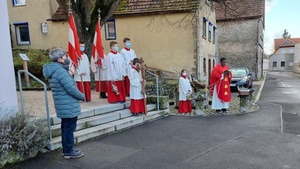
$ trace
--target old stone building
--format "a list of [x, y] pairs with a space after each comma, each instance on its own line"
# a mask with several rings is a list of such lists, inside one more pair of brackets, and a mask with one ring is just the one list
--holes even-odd
[[255, 79], [259, 79], [263, 73], [263, 49], [264, 38], [263, 34], [265, 22], [265, 0], [247, 0], [243, 1], [237, 0], [229, 0], [231, 1], [226, 1], [225, 5], [220, 4], [216, 4], [215, 8], [216, 10], [216, 17], [219, 35], [218, 41], [219, 43], [219, 56], [227, 58], [228, 65], [231, 67], [245, 67], [249, 68], [253, 75]]

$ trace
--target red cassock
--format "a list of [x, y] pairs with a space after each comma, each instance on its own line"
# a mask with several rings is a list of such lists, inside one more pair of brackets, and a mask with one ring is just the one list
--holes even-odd
[[192, 102], [191, 100], [187, 100], [185, 101], [179, 101], [178, 112], [179, 113], [185, 114], [188, 113], [192, 112]]
[[[101, 91], [100, 92], [105, 92], [106, 94], [107, 90], [107, 83], [109, 82], [105, 81], [100, 81], [100, 89]], [[96, 92], [99, 92], [99, 85], [99, 81], [96, 81], [96, 85], [95, 86]]]
[[[77, 80], [76, 84], [79, 90], [83, 93], [85, 93], [86, 102], [87, 101], [91, 101], [91, 89], [90, 82], [78, 82]], [[84, 91], [83, 89], [84, 86]]]
[[[108, 101], [110, 103], [125, 102], [126, 100], [125, 92], [124, 83], [123, 81], [106, 81], [108, 82], [107, 85]], [[120, 93], [116, 94], [113, 90], [112, 85], [113, 82], [114, 84], [118, 89], [118, 92]]]
[[130, 94], [130, 82], [128, 76], [125, 76], [124, 79], [124, 83], [126, 96]]
[[211, 75], [210, 84], [210, 93], [212, 96], [214, 88], [215, 84], [216, 86], [216, 90], [218, 94], [218, 98], [223, 102], [230, 102], [231, 100], [230, 81], [231, 83], [232, 76], [231, 71], [228, 77], [228, 75], [224, 75], [224, 79], [220, 80], [224, 71], [229, 70], [229, 69], [226, 65], [224, 66], [219, 65], [221, 64], [217, 64], [214, 68]]

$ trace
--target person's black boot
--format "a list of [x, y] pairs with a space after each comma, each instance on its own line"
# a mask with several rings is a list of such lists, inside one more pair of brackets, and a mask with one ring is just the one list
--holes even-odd
[[106, 93], [105, 92], [101, 92], [101, 98], [107, 98]]

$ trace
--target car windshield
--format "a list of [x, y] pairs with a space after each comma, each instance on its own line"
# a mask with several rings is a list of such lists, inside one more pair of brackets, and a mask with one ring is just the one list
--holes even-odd
[[242, 77], [247, 76], [246, 70], [244, 69], [231, 69], [230, 71], [232, 72], [232, 76], [235, 77]]

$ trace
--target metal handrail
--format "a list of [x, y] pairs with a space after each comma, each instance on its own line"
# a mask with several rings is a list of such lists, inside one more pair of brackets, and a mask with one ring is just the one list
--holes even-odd
[[29, 75], [31, 77], [37, 81], [41, 84], [42, 84], [44, 88], [45, 98], [46, 110], [47, 116], [47, 120], [49, 132], [50, 142], [52, 141], [52, 134], [51, 130], [50, 117], [48, 101], [47, 87], [45, 83], [36, 77], [26, 70], [19, 70], [18, 73], [18, 78], [20, 94], [21, 103], [22, 107], [22, 111], [23, 115], [25, 114], [24, 97], [22, 88], [21, 77], [21, 73], [25, 73]]
[[159, 94], [158, 81], [158, 76], [157, 75], [153, 73], [148, 70], [146, 70], [148, 73], [156, 78], [156, 88], [157, 102], [157, 109], [160, 110], [159, 107]]

